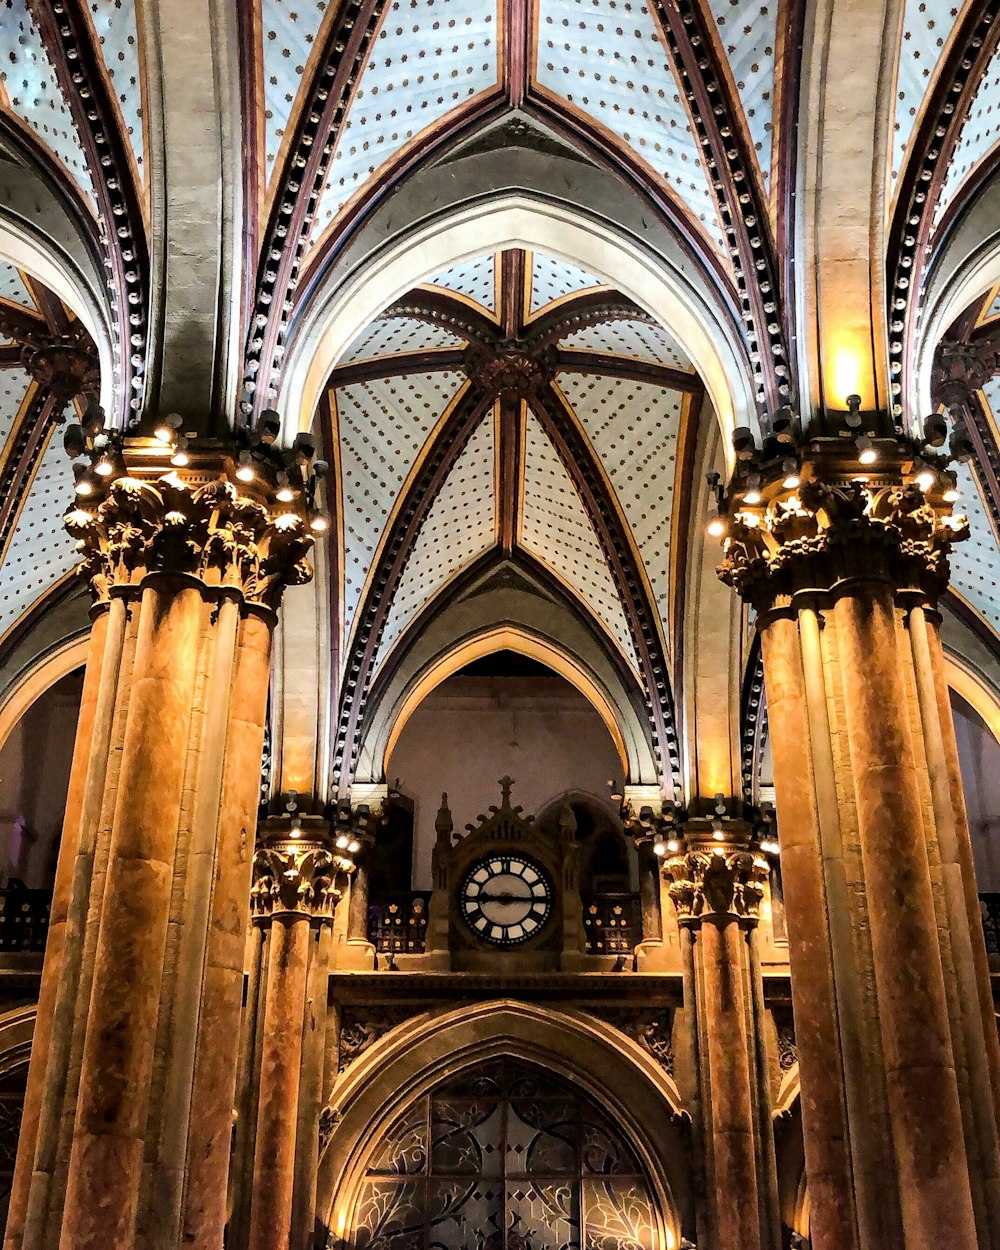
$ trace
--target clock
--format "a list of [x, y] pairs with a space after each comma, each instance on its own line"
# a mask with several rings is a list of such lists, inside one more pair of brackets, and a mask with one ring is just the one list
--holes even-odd
[[551, 912], [553, 892], [549, 879], [540, 867], [523, 855], [499, 853], [486, 856], [471, 867], [463, 880], [460, 891], [460, 905], [464, 918], [475, 935], [496, 946], [511, 946], [524, 942], [536, 935], [546, 922]]

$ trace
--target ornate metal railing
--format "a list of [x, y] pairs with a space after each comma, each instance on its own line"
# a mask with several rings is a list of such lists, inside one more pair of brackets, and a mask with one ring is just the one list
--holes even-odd
[[15, 883], [0, 891], [0, 953], [11, 952], [30, 952], [39, 953], [44, 952], [48, 928], [52, 894], [50, 890], [28, 889]]
[[609, 893], [586, 897], [583, 901], [584, 925], [587, 953], [593, 955], [630, 955], [642, 938], [640, 897], [638, 893]]
[[368, 939], [379, 954], [423, 953], [425, 948], [430, 892], [406, 892], [388, 896], [370, 903], [368, 911]]

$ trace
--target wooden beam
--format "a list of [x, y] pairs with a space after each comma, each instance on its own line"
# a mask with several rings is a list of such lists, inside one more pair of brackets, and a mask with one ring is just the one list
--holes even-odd
[[557, 372], [565, 372], [602, 375], [661, 386], [666, 389], [683, 393], [702, 394], [704, 389], [699, 374], [637, 358], [629, 358], [596, 351], [569, 349], [558, 349], [554, 356], [554, 364]]

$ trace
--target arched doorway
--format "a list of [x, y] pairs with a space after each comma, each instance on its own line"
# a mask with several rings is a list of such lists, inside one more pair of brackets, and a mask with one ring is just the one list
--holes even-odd
[[449, 1076], [413, 1101], [384, 1134], [371, 1154], [342, 1245], [353, 1250], [431, 1250], [573, 1250], [585, 1246], [600, 1250], [662, 1250], [668, 1244], [654, 1189], [636, 1150], [621, 1125], [581, 1087], [535, 1063], [505, 1055], [492, 1057]]

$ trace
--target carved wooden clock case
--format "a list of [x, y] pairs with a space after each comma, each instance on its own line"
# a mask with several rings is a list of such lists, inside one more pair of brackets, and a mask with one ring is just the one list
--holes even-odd
[[463, 835], [455, 834], [445, 795], [436, 821], [437, 837], [433, 857], [434, 892], [431, 900], [426, 950], [436, 968], [503, 973], [578, 970], [584, 966], [584, 940], [576, 858], [576, 822], [568, 806], [561, 814], [555, 834], [547, 834], [511, 802], [511, 778], [501, 779], [501, 801]]

